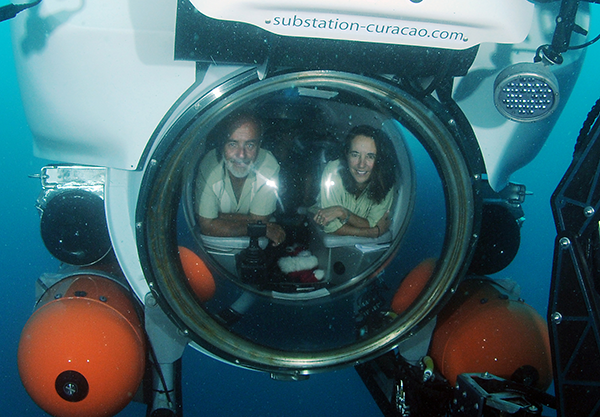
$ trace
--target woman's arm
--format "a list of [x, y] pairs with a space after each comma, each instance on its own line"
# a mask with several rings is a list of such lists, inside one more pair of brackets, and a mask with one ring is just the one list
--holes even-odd
[[318, 210], [314, 217], [314, 221], [322, 226], [326, 226], [337, 218], [343, 226], [332, 233], [344, 236], [379, 237], [381, 233], [378, 225], [371, 227], [368, 220], [353, 213], [345, 207], [339, 206], [334, 206]]
[[349, 210], [341, 206], [334, 206], [318, 210], [314, 217], [315, 223], [325, 226], [337, 218], [343, 224], [340, 228], [333, 232], [334, 234], [341, 235], [377, 238], [389, 228], [389, 221], [386, 221], [388, 217], [387, 212], [375, 226], [371, 227], [368, 220], [353, 213]]
[[341, 236], [354, 236], [361, 237], [376, 238], [380, 236], [380, 232], [378, 226], [372, 227], [359, 227], [353, 226], [349, 224], [345, 224], [334, 232], [332, 233]]
[[348, 224], [360, 228], [364, 228], [369, 227], [369, 223], [367, 219], [361, 217], [353, 213], [346, 208], [339, 205], [329, 207], [318, 210], [314, 217], [315, 222], [321, 225], [325, 226], [332, 222], [333, 220], [338, 219], [343, 225]]
[[334, 234], [341, 235], [347, 235], [363, 237], [376, 238], [380, 237], [383, 234], [389, 229], [391, 222], [389, 218], [389, 212], [386, 212], [374, 227], [370, 227], [367, 220], [352, 214], [351, 219], [353, 218], [360, 219], [361, 224], [367, 224], [364, 226], [357, 226], [349, 221], [340, 228], [334, 232]]

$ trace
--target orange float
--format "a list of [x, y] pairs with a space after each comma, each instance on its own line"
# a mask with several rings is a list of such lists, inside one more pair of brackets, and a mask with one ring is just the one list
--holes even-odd
[[453, 386], [456, 382], [457, 376], [463, 373], [480, 373], [487, 372], [505, 379], [510, 379], [519, 368], [529, 365], [536, 369], [539, 377], [536, 387], [543, 390], [548, 388], [552, 380], [552, 368], [548, 329], [545, 320], [530, 306], [521, 301], [512, 300], [489, 280], [469, 279], [460, 285], [455, 295], [440, 313], [431, 342], [429, 355], [433, 358], [436, 366]]
[[216, 290], [216, 285], [213, 276], [202, 259], [195, 253], [189, 249], [181, 246], [179, 246], [179, 251], [181, 263], [186, 277], [190, 286], [194, 292], [202, 302], [208, 301], [213, 297]]
[[142, 381], [145, 370], [145, 337], [134, 306], [125, 289], [110, 279], [92, 275], [78, 275], [63, 279], [49, 289], [40, 300], [40, 305], [27, 322], [22, 333], [18, 350], [18, 362], [20, 377], [27, 392], [40, 407], [53, 416], [60, 417], [84, 416], [89, 417], [115, 415], [131, 401]]
[[396, 314], [400, 314], [406, 310], [418, 297], [433, 274], [436, 264], [436, 260], [432, 258], [423, 261], [412, 270], [408, 274], [401, 283], [392, 300], [391, 308]]

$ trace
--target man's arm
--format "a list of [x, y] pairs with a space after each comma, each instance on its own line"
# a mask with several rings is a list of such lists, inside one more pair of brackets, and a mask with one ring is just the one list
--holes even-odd
[[213, 236], [227, 237], [244, 236], [247, 234], [247, 225], [252, 222], [251, 215], [239, 214], [233, 213], [229, 214], [220, 213], [217, 218], [211, 219], [200, 216], [199, 221], [202, 233], [206, 235]]
[[275, 223], [269, 222], [269, 216], [260, 216], [252, 214], [224, 213], [220, 213], [218, 217], [214, 219], [199, 217], [200, 226], [203, 234], [211, 236], [227, 237], [246, 236], [248, 224], [260, 221], [268, 225], [266, 235], [273, 243], [276, 246], [282, 243], [285, 239], [285, 233], [283, 229]]

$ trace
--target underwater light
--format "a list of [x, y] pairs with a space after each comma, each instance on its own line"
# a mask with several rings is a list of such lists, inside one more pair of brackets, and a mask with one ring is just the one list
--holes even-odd
[[519, 63], [506, 68], [497, 77], [494, 84], [494, 102], [499, 112], [508, 119], [519, 122], [534, 122], [548, 117], [557, 107], [559, 100], [558, 82], [555, 76], [543, 63]]

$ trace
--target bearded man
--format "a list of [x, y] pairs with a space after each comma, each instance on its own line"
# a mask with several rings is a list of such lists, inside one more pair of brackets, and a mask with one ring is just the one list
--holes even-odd
[[285, 233], [282, 227], [271, 221], [271, 216], [275, 212], [278, 199], [279, 165], [274, 156], [268, 151], [261, 148], [262, 126], [259, 119], [253, 113], [239, 112], [227, 117], [223, 123], [217, 147], [208, 153], [201, 162], [196, 185], [196, 207], [202, 233], [211, 236], [246, 236], [248, 224], [260, 221], [267, 225], [266, 235], [276, 247], [285, 240]]

